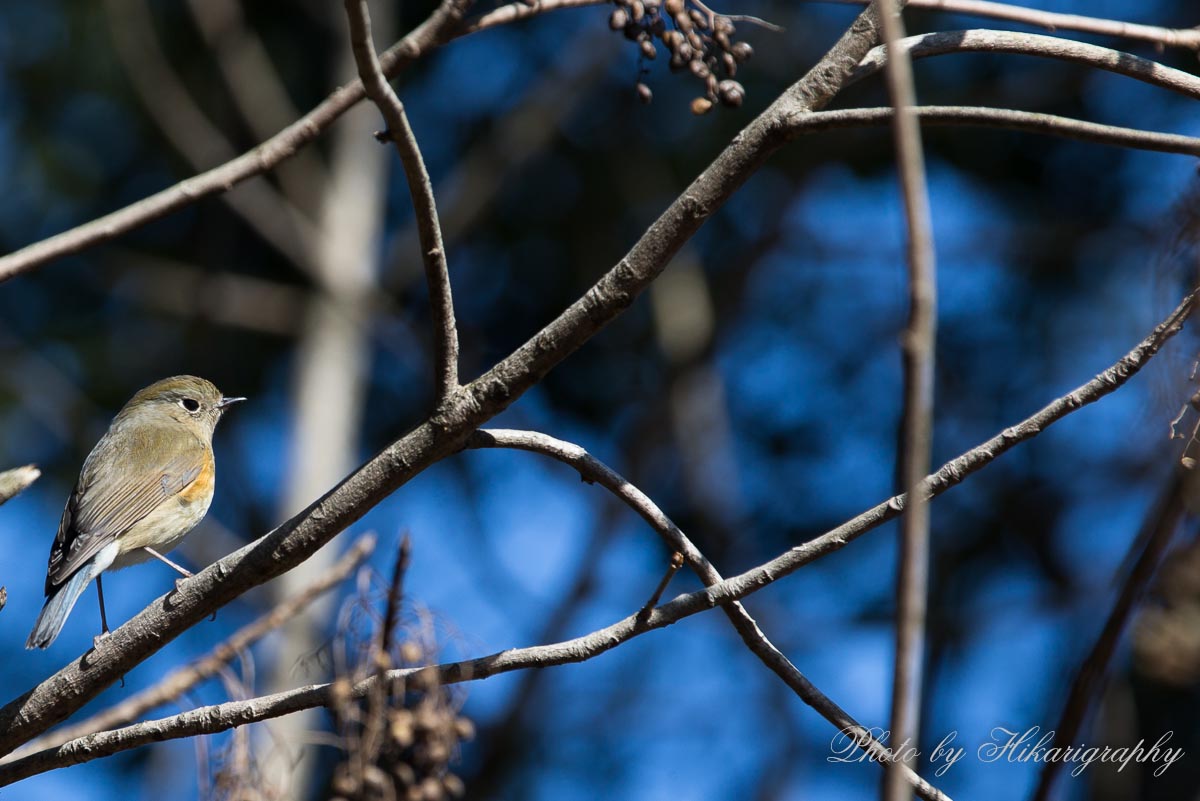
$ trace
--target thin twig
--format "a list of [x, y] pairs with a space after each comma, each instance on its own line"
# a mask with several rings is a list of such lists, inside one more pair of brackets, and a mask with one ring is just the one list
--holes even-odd
[[0, 472], [0, 505], [2, 505], [26, 489], [40, 477], [41, 471], [33, 464]]
[[[553, 438], [539, 432], [496, 429], [481, 429], [468, 440], [468, 448], [509, 448], [529, 451], [553, 458], [576, 469], [584, 480], [604, 487], [642, 517], [676, 554], [680, 554], [707, 587], [716, 587], [724, 582], [723, 577], [677, 525], [642, 491], [578, 445]], [[721, 607], [747, 647], [770, 669], [777, 674], [798, 697], [864, 749], [873, 760], [885, 765], [892, 763], [891, 751], [836, 703], [811, 683], [763, 633], [754, 619], [740, 602], [734, 601]], [[901, 775], [924, 799], [945, 797], [909, 767], [901, 765]], [[635, 616], [642, 624], [651, 625], [656, 608], [643, 609]], [[660, 587], [673, 575], [671, 570]]]
[[[972, 29], [931, 33], [904, 38], [897, 46], [906, 48], [911, 58], [916, 59], [949, 54], [981, 52], [1029, 55], [1057, 59], [1110, 71], [1194, 98], [1200, 98], [1200, 77], [1123, 51], [1046, 35], [984, 29]], [[882, 69], [888, 51], [882, 46], [874, 49], [864, 58], [855, 73], [853, 80], [857, 81]]]
[[[1144, 41], [1167, 47], [1181, 47], [1193, 50], [1200, 49], [1200, 28], [1176, 29], [1073, 14], [1056, 13], [986, 0], [907, 0], [910, 7], [998, 19], [1041, 27], [1051, 31], [1068, 30]], [[862, 5], [870, 0], [816, 0], [821, 2]]]
[[408, 568], [411, 552], [411, 538], [406, 534], [401, 538], [388, 591], [385, 613], [379, 639], [379, 652], [385, 655], [390, 653], [398, 617], [403, 597], [403, 580]]
[[683, 554], [675, 551], [669, 560], [667, 569], [650, 597], [641, 609], [640, 616], [647, 617], [658, 604], [674, 576], [682, 566], [684, 562]]
[[886, 801], [904, 801], [912, 796], [902, 765], [914, 768], [917, 750], [925, 641], [930, 526], [928, 503], [917, 489], [930, 469], [933, 428], [934, 380], [936, 329], [936, 268], [931, 218], [919, 122], [915, 111], [916, 95], [911, 61], [905, 49], [896, 45], [904, 36], [901, 0], [880, 0], [880, 23], [889, 56], [885, 65], [885, 77], [894, 110], [893, 129], [898, 176], [905, 210], [908, 270], [908, 323], [901, 342], [904, 368], [901, 452], [898, 474], [909, 503], [901, 524], [896, 586], [896, 630], [891, 715], [891, 741], [907, 758], [888, 765], [883, 796]]
[[[1163, 133], [1099, 124], [1055, 115], [1006, 109], [965, 106], [918, 106], [914, 110], [922, 124], [933, 126], [991, 127], [1044, 134], [1093, 143], [1194, 156], [1200, 156], [1200, 137]], [[789, 135], [794, 137], [813, 132], [890, 124], [895, 111], [888, 107], [842, 109], [794, 115], [788, 121]]]
[[437, 402], [440, 407], [458, 388], [458, 340], [448, 267], [432, 184], [417, 142], [402, 103], [384, 76], [373, 42], [367, 0], [344, 0], [349, 24], [352, 49], [366, 95], [378, 107], [388, 126], [386, 135], [394, 142], [404, 168], [417, 221], [423, 261], [429, 290], [434, 331]]
[[376, 544], [374, 534], [366, 534], [359, 538], [336, 563], [300, 592], [278, 604], [268, 612], [240, 629], [205, 655], [185, 666], [172, 671], [156, 684], [129, 697], [114, 706], [77, 723], [59, 728], [48, 734], [30, 741], [12, 753], [0, 758], [0, 765], [7, 764], [32, 753], [58, 747], [71, 740], [128, 723], [148, 711], [177, 699], [196, 685], [219, 673], [234, 658], [267, 634], [275, 630], [300, 613], [316, 599], [345, 580], [372, 552]]

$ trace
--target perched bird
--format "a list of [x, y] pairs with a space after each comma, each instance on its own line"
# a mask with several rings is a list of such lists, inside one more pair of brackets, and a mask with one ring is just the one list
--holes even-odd
[[46, 600], [25, 648], [46, 648], [55, 640], [82, 591], [95, 578], [104, 636], [108, 631], [100, 573], [157, 558], [187, 577], [191, 574], [165, 557], [206, 514], [213, 496], [216, 473], [211, 439], [219, 419], [230, 405], [246, 399], [224, 396], [212, 383], [194, 376], [177, 376], [161, 380], [137, 392], [116, 416], [108, 430], [88, 456], [64, 510], [50, 554], [45, 587]]

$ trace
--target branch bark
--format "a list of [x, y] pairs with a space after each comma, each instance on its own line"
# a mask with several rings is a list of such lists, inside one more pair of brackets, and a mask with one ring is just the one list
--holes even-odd
[[0, 473], [0, 505], [2, 505], [26, 489], [40, 477], [41, 473], [35, 465], [27, 465], [22, 467], [11, 469]]
[[172, 671], [156, 684], [129, 697], [114, 706], [73, 725], [60, 728], [43, 737], [36, 738], [0, 760], [0, 766], [47, 749], [56, 748], [72, 740], [128, 723], [144, 713], [178, 698], [194, 686], [220, 673], [229, 662], [268, 633], [277, 629], [303, 611], [316, 599], [345, 580], [371, 553], [375, 546], [375, 535], [368, 534], [359, 538], [335, 564], [299, 593], [281, 602], [265, 614], [240, 629], [205, 655], [190, 664]]

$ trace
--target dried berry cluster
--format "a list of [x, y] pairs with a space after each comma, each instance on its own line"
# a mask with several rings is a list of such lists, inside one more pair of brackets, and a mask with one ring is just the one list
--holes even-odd
[[[332, 796], [335, 801], [445, 801], [463, 796], [465, 789], [460, 778], [448, 770], [448, 766], [457, 753], [460, 742], [472, 738], [474, 730], [471, 720], [461, 716], [446, 690], [439, 685], [435, 671], [412, 675], [404, 686], [386, 686], [382, 680], [363, 699], [354, 699], [351, 681], [343, 677], [334, 683], [331, 708], [338, 722], [346, 748], [345, 758], [335, 771]], [[420, 663], [425, 650], [409, 642], [400, 647], [403, 662]]]
[[[669, 54], [669, 67], [674, 72], [687, 71], [704, 84], [705, 94], [692, 100], [691, 109], [694, 114], [706, 114], [716, 102], [729, 107], [739, 107], [744, 99], [744, 87], [734, 79], [739, 65], [748, 60], [753, 52], [750, 44], [734, 40], [735, 26], [732, 19], [715, 13], [698, 0], [613, 0], [615, 7], [608, 22], [614, 31], [621, 31], [627, 39], [637, 43], [642, 59], [656, 60], [660, 44]], [[648, 103], [652, 100], [652, 92], [645, 83], [638, 81], [637, 91], [641, 101]]]

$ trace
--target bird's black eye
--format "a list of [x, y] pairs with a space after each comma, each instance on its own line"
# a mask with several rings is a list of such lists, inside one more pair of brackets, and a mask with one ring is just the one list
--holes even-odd
[[199, 410], [200, 406], [199, 402], [192, 398], [184, 398], [180, 400], [180, 404], [187, 412], [195, 412]]

